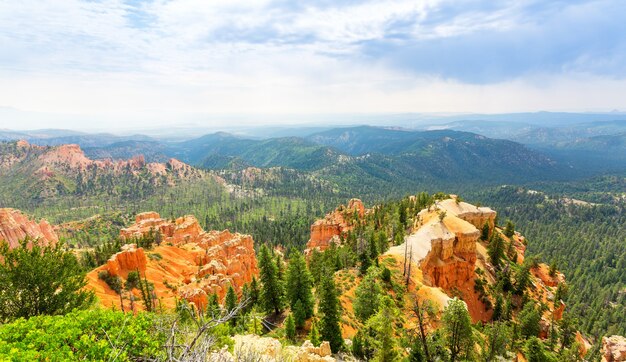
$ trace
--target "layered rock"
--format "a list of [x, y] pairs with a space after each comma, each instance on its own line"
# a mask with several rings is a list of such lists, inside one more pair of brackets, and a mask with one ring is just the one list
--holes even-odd
[[493, 230], [495, 226], [495, 220], [497, 213], [493, 210], [487, 207], [480, 207], [461, 201], [454, 195], [449, 199], [444, 200], [437, 203], [438, 208], [446, 211], [447, 215], [453, 215], [470, 223], [480, 230], [485, 224], [489, 225], [490, 230]]
[[38, 222], [30, 218], [19, 210], [8, 208], [0, 208], [0, 241], [6, 241], [11, 249], [20, 245], [20, 242], [27, 238], [33, 241], [46, 245], [57, 243], [59, 239], [52, 226], [46, 220], [42, 219]]
[[442, 221], [437, 214], [426, 215], [422, 213], [421, 218], [429, 220], [423, 227], [429, 232], [421, 242], [430, 242], [432, 248], [428, 253], [419, 263], [426, 283], [433, 286], [439, 287], [447, 291], [454, 289], [464, 290], [469, 288], [475, 277], [474, 271], [476, 260], [476, 244], [480, 235], [478, 229], [468, 222], [454, 216], [446, 216]]
[[626, 339], [622, 336], [615, 335], [608, 337], [602, 337], [602, 362], [619, 362], [626, 361]]
[[[461, 201], [453, 198], [437, 202], [433, 207], [420, 211], [415, 219], [412, 232], [405, 240], [404, 244], [390, 248], [386, 254], [419, 268], [420, 283], [428, 287], [439, 288], [449, 296], [460, 296], [464, 301], [474, 321], [489, 321], [492, 313], [488, 302], [495, 303], [488, 296], [482, 295], [473, 287], [478, 276], [476, 270], [480, 268], [482, 283], [496, 283], [496, 272], [487, 254], [488, 242], [480, 240], [483, 226], [488, 225], [490, 234], [497, 232], [507, 244], [511, 242], [518, 255], [517, 262], [523, 261], [525, 247], [523, 237], [516, 233], [511, 239], [504, 236], [502, 230], [495, 227], [496, 212], [488, 208], [480, 208]], [[549, 276], [548, 267], [541, 263], [539, 267], [531, 269], [531, 287], [528, 293], [532, 298], [549, 306], [544, 315], [545, 320], [560, 319], [565, 308], [563, 302], [554, 300], [555, 289], [558, 284], [566, 282], [560, 272], [553, 277]]]
[[353, 228], [359, 220], [363, 219], [367, 211], [364, 206], [361, 200], [357, 199], [351, 199], [347, 206], [342, 205], [332, 212], [328, 214], [322, 219], [316, 221], [311, 227], [311, 235], [305, 251], [308, 254], [311, 250], [316, 249], [322, 251], [330, 247], [331, 243], [339, 243], [342, 236]]
[[157, 297], [165, 307], [174, 307], [176, 298], [183, 298], [200, 307], [205, 305], [210, 294], [216, 293], [219, 298], [223, 298], [229, 286], [233, 286], [237, 292], [258, 273], [257, 262], [254, 250], [254, 243], [251, 236], [235, 233], [231, 233], [227, 230], [205, 232], [193, 216], [185, 216], [172, 221], [161, 218], [158, 213], [150, 212], [137, 215], [135, 224], [121, 231], [121, 238], [131, 242], [137, 239], [152, 236], [160, 244], [148, 252], [131, 244], [124, 246], [122, 251], [112, 256], [106, 265], [100, 267], [88, 274], [90, 285], [96, 292], [103, 304], [120, 307], [119, 296], [98, 279], [98, 272], [105, 270], [110, 274], [126, 278], [130, 271], [137, 270], [154, 284]]

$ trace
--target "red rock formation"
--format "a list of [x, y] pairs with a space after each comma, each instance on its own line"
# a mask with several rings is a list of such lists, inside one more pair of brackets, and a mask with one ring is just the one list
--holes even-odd
[[115, 254], [107, 261], [106, 268], [110, 275], [127, 277], [128, 272], [136, 270], [141, 273], [145, 272], [147, 264], [147, 259], [142, 248], [136, 248], [136, 244], [129, 244], [122, 246], [122, 251]]
[[[305, 251], [308, 254], [311, 250], [316, 249], [322, 251], [330, 247], [331, 243], [340, 243], [340, 236], [349, 231], [354, 227], [353, 222], [357, 221], [365, 216], [366, 210], [361, 200], [357, 199], [351, 199], [347, 207], [342, 205], [332, 212], [326, 215], [324, 219], [317, 220], [311, 227], [311, 235]], [[353, 219], [356, 214], [356, 220]]]
[[622, 336], [615, 335], [608, 337], [602, 337], [602, 362], [619, 362], [626, 361], [626, 339]]
[[251, 281], [253, 276], [258, 273], [257, 262], [254, 250], [254, 243], [251, 236], [226, 231], [203, 231], [194, 216], [184, 216], [172, 221], [161, 218], [159, 214], [154, 212], [137, 214], [135, 224], [121, 231], [121, 237], [129, 241], [153, 233], [157, 234], [161, 244], [149, 252], [131, 245], [124, 246], [122, 251], [113, 256], [107, 263], [88, 274], [89, 286], [95, 290], [102, 303], [108, 306], [119, 306], [119, 296], [98, 279], [98, 272], [103, 270], [126, 279], [129, 271], [137, 270], [154, 284], [157, 296], [165, 307], [174, 307], [176, 298], [184, 298], [198, 306], [205, 306], [209, 294], [216, 293], [222, 299], [231, 284], [238, 293], [243, 285]]
[[27, 237], [34, 241], [36, 240], [45, 245], [57, 243], [59, 239], [52, 227], [46, 220], [42, 219], [38, 223], [30, 218], [19, 210], [7, 208], [2, 208], [0, 211], [0, 241], [3, 240], [7, 242], [11, 248], [19, 247], [19, 242], [23, 240]]

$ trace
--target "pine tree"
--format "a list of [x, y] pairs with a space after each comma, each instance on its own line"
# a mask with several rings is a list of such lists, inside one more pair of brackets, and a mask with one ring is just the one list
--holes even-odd
[[266, 312], [278, 314], [283, 310], [283, 289], [278, 274], [278, 268], [273, 259], [267, 246], [263, 245], [260, 250], [259, 264], [260, 272], [260, 277], [262, 285], [261, 294], [261, 302]]
[[489, 238], [490, 228], [488, 223], [486, 222], [483, 226], [481, 232], [481, 238], [483, 241], [487, 241]]
[[[300, 328], [304, 325], [304, 321], [313, 315], [313, 308], [314, 302], [312, 292], [312, 278], [307, 268], [304, 256], [299, 252], [294, 250], [290, 253], [291, 257], [287, 271], [286, 293], [292, 312], [300, 314], [296, 316], [296, 325]], [[300, 302], [300, 307], [295, 306]]]
[[[226, 310], [226, 313], [229, 313], [236, 308], [237, 304], [237, 297], [234, 289], [231, 284], [227, 291], [225, 298], [224, 306]], [[230, 326], [235, 326], [236, 322], [236, 318], [232, 318], [230, 321]]]
[[445, 310], [442, 318], [444, 330], [444, 334], [450, 351], [450, 361], [453, 362], [460, 358], [463, 359], [465, 354], [470, 353], [472, 338], [472, 330], [470, 317], [464, 302], [456, 298], [450, 300]]
[[321, 344], [319, 332], [317, 327], [317, 323], [313, 320], [311, 327], [308, 338], [313, 345], [317, 347]]
[[320, 333], [321, 339], [330, 343], [331, 350], [334, 352], [338, 352], [343, 346], [343, 340], [340, 327], [340, 306], [335, 285], [332, 274], [323, 276], [320, 288], [320, 294], [319, 311], [321, 315], [320, 324]]
[[504, 242], [498, 233], [494, 233], [488, 246], [488, 253], [492, 265], [497, 268], [500, 264], [501, 260], [504, 255]]
[[393, 301], [389, 296], [384, 296], [380, 304], [380, 309], [375, 316], [368, 321], [368, 326], [375, 331], [376, 351], [373, 360], [380, 362], [391, 362], [396, 361], [398, 357], [398, 353], [395, 340], [393, 327], [394, 323]]
[[360, 321], [364, 323], [373, 315], [376, 313], [379, 307], [379, 301], [382, 294], [382, 290], [376, 279], [377, 269], [375, 268], [370, 268], [366, 275], [358, 286], [355, 291], [355, 300], [353, 305], [355, 314]]
[[296, 333], [296, 329], [294, 319], [292, 315], [290, 314], [287, 318], [285, 324], [285, 334], [287, 339], [291, 342], [295, 342]]
[[537, 337], [533, 336], [528, 339], [525, 346], [525, 356], [528, 362], [544, 362], [548, 361], [543, 345]]
[[260, 293], [258, 283], [256, 276], [253, 276], [252, 280], [250, 284], [249, 303], [252, 306], [256, 306], [259, 300]]
[[496, 297], [496, 299], [493, 311], [492, 318], [493, 321], [499, 321], [503, 316], [503, 301], [502, 297], [499, 293]]
[[538, 336], [540, 331], [540, 327], [539, 323], [541, 318], [539, 311], [537, 310], [532, 302], [528, 302], [519, 314], [518, 319], [520, 323], [520, 327], [522, 336], [526, 338], [534, 336]]
[[503, 232], [506, 237], [511, 238], [514, 234], [514, 230], [515, 226], [511, 220], [508, 220], [507, 219], [505, 228]]
[[298, 300], [292, 310], [294, 317], [296, 327], [299, 329], [303, 328], [305, 324], [307, 318], [304, 306], [300, 300]]

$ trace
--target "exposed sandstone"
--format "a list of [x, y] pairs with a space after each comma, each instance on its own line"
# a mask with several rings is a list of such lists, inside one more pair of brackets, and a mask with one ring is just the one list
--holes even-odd
[[457, 197], [453, 196], [452, 198], [441, 201], [436, 204], [438, 208], [446, 211], [448, 215], [453, 215], [470, 223], [480, 230], [487, 223], [489, 226], [490, 230], [493, 230], [495, 220], [497, 213], [493, 210], [487, 207], [479, 207], [462, 201], [458, 201]]
[[43, 219], [37, 222], [18, 210], [9, 208], [0, 208], [0, 241], [3, 240], [7, 242], [10, 248], [18, 247], [21, 240], [28, 238], [33, 241], [36, 241], [44, 245], [54, 244], [58, 242], [58, 236], [51, 225], [47, 221]]
[[364, 217], [367, 211], [364, 206], [361, 200], [357, 199], [351, 199], [347, 206], [342, 205], [332, 212], [326, 215], [324, 219], [317, 220], [311, 227], [311, 235], [306, 248], [305, 253], [309, 253], [311, 250], [316, 249], [322, 251], [330, 247], [331, 244], [340, 242], [341, 236], [353, 229], [355, 223]]
[[[478, 294], [474, 287], [477, 277], [476, 270], [481, 269], [485, 282], [492, 284], [496, 282], [495, 268], [491, 264], [487, 253], [488, 243], [480, 239], [482, 227], [486, 224], [490, 226], [490, 233], [497, 232], [502, 235], [502, 231], [494, 226], [496, 212], [488, 208], [480, 208], [453, 198], [437, 202], [434, 207], [422, 210], [415, 219], [412, 232], [405, 240], [404, 244], [390, 248], [387, 254], [404, 261], [405, 257], [411, 258], [411, 264], [420, 270], [415, 272], [424, 286], [439, 288], [450, 296], [459, 295], [466, 305], [474, 322], [490, 320], [492, 311], [485, 302], [485, 297]], [[554, 278], [549, 276], [548, 267], [540, 263], [540, 267], [531, 270], [531, 279], [532, 287], [529, 291], [530, 297], [547, 305], [548, 309], [543, 317], [548, 320], [561, 318], [566, 305], [559, 301], [554, 301], [555, 286], [565, 281], [562, 273], [557, 273]], [[517, 262], [522, 263], [525, 249], [524, 238], [517, 233], [511, 239], [503, 237], [507, 243], [511, 241], [517, 254]]]
[[102, 270], [125, 278], [131, 270], [137, 270], [155, 285], [155, 292], [165, 307], [174, 307], [176, 298], [183, 298], [199, 307], [205, 305], [210, 294], [215, 293], [222, 299], [231, 284], [238, 293], [244, 284], [250, 282], [258, 271], [252, 236], [226, 231], [203, 231], [194, 216], [185, 216], [172, 221], [161, 218], [158, 213], [149, 212], [136, 215], [136, 223], [120, 232], [122, 238], [128, 241], [143, 237], [151, 233], [160, 241], [160, 245], [147, 253], [141, 248], [137, 248], [133, 245], [125, 245], [122, 251], [113, 256], [107, 263], [88, 274], [89, 284], [95, 291], [103, 304], [119, 307], [119, 296], [104, 284], [97, 279], [97, 273]]
[[626, 361], [626, 338], [622, 336], [615, 335], [608, 337], [602, 337], [602, 362], [617, 362]]
[[316, 347], [308, 340], [303, 343], [302, 346], [283, 346], [277, 339], [269, 337], [261, 337], [257, 335], [235, 335], [234, 360], [245, 360], [245, 356], [254, 355], [256, 356], [255, 360], [266, 361], [287, 360], [297, 362], [331, 362], [338, 361], [331, 354], [330, 346], [328, 342], [322, 342], [320, 346]]

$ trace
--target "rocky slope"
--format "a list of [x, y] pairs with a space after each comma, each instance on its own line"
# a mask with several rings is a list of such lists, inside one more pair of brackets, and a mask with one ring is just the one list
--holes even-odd
[[[516, 232], [510, 239], [504, 235], [502, 230], [494, 225], [497, 212], [485, 207], [478, 207], [461, 201], [452, 196], [452, 198], [437, 202], [431, 208], [422, 210], [417, 217], [411, 233], [402, 245], [390, 248], [387, 254], [404, 263], [405, 259], [411, 264], [415, 271], [413, 282], [426, 288], [431, 294], [437, 295], [431, 288], [438, 289], [449, 297], [460, 296], [465, 302], [474, 322], [491, 320], [493, 300], [480, 294], [475, 288], [475, 284], [479, 278], [490, 285], [496, 282], [495, 270], [487, 254], [488, 243], [480, 239], [482, 227], [486, 224], [489, 228], [489, 233], [499, 233], [506, 243], [512, 243], [518, 265], [523, 263], [525, 246], [523, 237]], [[531, 297], [546, 304], [548, 309], [543, 316], [542, 325], [546, 333], [552, 316], [556, 321], [561, 318], [565, 306], [562, 301], [554, 301], [554, 294], [557, 284], [566, 282], [562, 273], [557, 272], [555, 276], [549, 276], [548, 265], [540, 264], [531, 269]], [[438, 303], [445, 305], [446, 298], [435, 298]]]
[[619, 362], [626, 361], [626, 338], [619, 336], [616, 335], [608, 337], [602, 337], [602, 362]]
[[85, 195], [105, 192], [110, 194], [119, 193], [143, 193], [151, 187], [166, 184], [170, 185], [184, 179], [198, 178], [202, 175], [200, 171], [175, 159], [171, 159], [165, 163], [147, 163], [141, 154], [126, 160], [91, 160], [78, 145], [68, 144], [57, 146], [44, 146], [32, 145], [25, 141], [18, 141], [9, 143], [0, 143], [0, 181], [3, 185], [0, 191], [8, 197], [13, 194], [20, 195], [20, 199], [29, 198], [39, 199], [70, 194]]
[[325, 250], [333, 243], [339, 244], [343, 235], [347, 232], [353, 229], [355, 224], [362, 220], [368, 210], [366, 210], [361, 200], [357, 199], [351, 199], [347, 206], [342, 205], [330, 213], [326, 215], [324, 219], [317, 220], [311, 227], [311, 235], [306, 247], [305, 253], [308, 254], [314, 249], [321, 251]]
[[27, 238], [45, 245], [57, 243], [59, 239], [52, 226], [43, 218], [38, 222], [32, 219], [18, 210], [9, 208], [0, 208], [0, 241], [4, 241], [8, 243], [11, 248], [17, 247], [21, 241]]
[[[194, 216], [184, 216], [173, 221], [161, 218], [155, 211], [136, 215], [136, 223], [120, 232], [120, 237], [130, 243], [123, 247], [122, 251], [112, 256], [106, 264], [88, 273], [89, 287], [94, 290], [103, 306], [119, 308], [122, 302], [125, 309], [130, 309], [131, 294], [120, 296], [99, 278], [99, 273], [103, 271], [126, 280], [129, 272], [136, 270], [150, 282], [154, 284], [154, 291], [159, 302], [165, 309], [174, 307], [177, 299], [183, 298], [199, 306], [205, 306], [210, 293], [216, 293], [221, 300], [231, 284], [237, 292], [258, 273], [256, 257], [251, 236], [231, 233], [227, 230], [205, 232], [200, 226]], [[158, 246], [149, 251], [137, 247], [133, 242], [140, 238], [152, 236]], [[132, 293], [134, 300], [140, 300], [140, 293], [136, 289]]]

